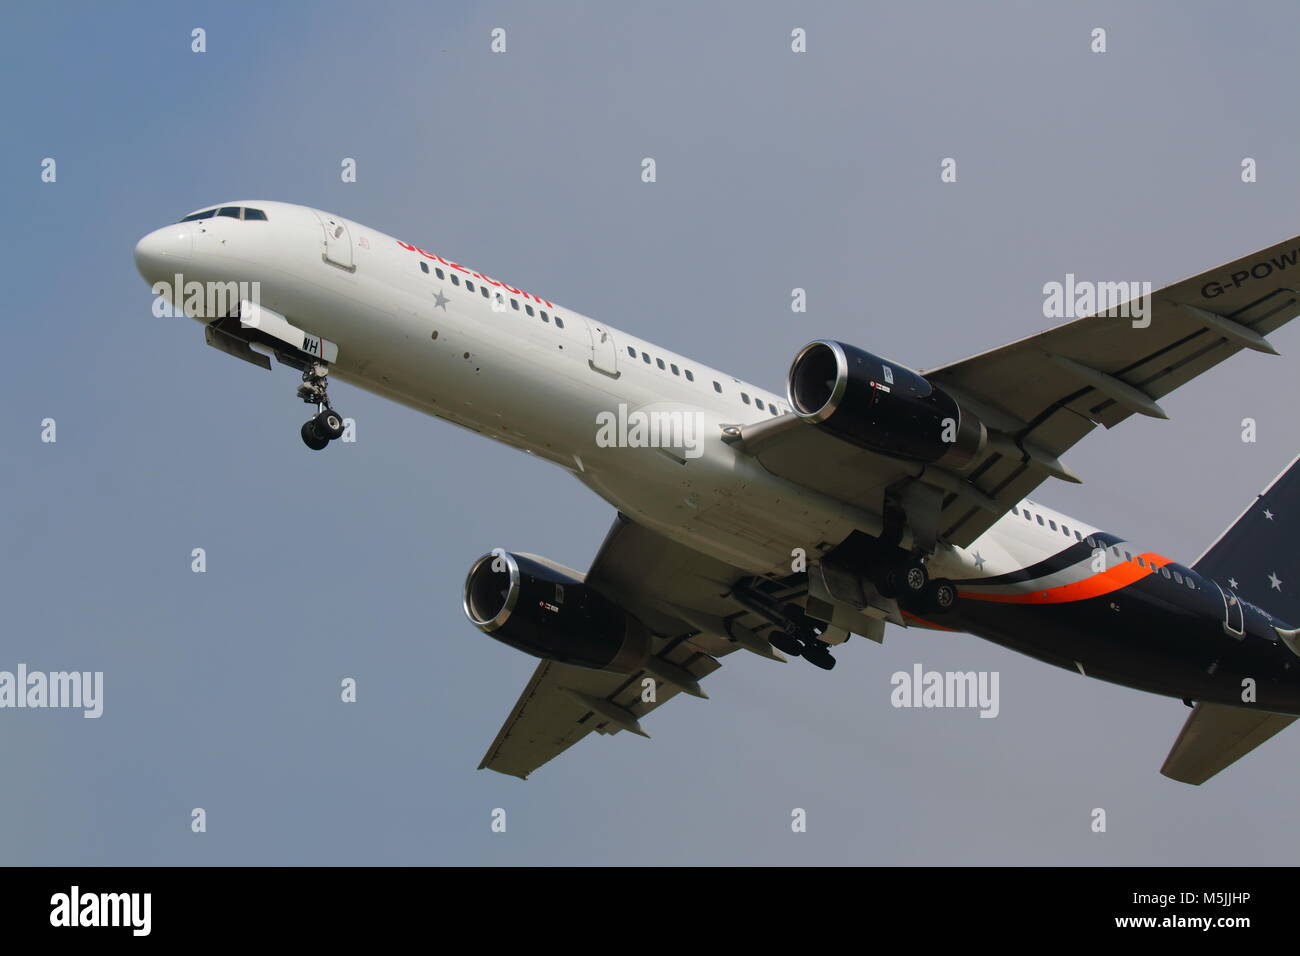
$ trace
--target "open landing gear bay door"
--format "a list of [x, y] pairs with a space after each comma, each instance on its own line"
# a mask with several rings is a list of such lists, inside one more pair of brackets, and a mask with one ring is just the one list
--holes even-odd
[[313, 359], [331, 366], [338, 358], [338, 346], [333, 342], [310, 334], [292, 325], [283, 315], [247, 300], [242, 300], [238, 317], [229, 317], [209, 323], [205, 328], [205, 340], [209, 345], [269, 370], [270, 363], [266, 356], [252, 349], [251, 344], [259, 344], [270, 348], [284, 364], [301, 369], [307, 361]]

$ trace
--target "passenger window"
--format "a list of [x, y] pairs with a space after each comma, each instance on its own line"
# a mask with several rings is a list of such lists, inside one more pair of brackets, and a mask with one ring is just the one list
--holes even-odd
[[510, 299], [510, 308], [514, 309], [517, 313], [519, 310], [519, 299]]
[[680, 373], [678, 368], [675, 364], [671, 364], [670, 367], [673, 375], [679, 375]]
[[542, 311], [540, 314], [543, 322], [549, 324], [549, 318], [546, 312]]
[[1066, 526], [1062, 524], [1061, 527], [1062, 532], [1068, 537], [1070, 534], [1070, 530]]
[[1133, 556], [1130, 552], [1126, 551], [1124, 553], [1127, 561], [1132, 562], [1133, 560]]
[[241, 212], [240, 207], [223, 207], [218, 211], [218, 216], [239, 219], [241, 218]]
[[450, 277], [452, 284], [456, 286], [460, 286], [460, 281], [456, 273], [452, 273]]
[[755, 403], [756, 407], [760, 410], [765, 410], [764, 402], [760, 399], [756, 398]]
[[722, 388], [719, 382], [713, 381], [713, 387], [717, 393], [722, 393]]
[[471, 280], [466, 280], [465, 285], [466, 289], [471, 293], [475, 291], [474, 285]]
[[774, 417], [778, 414], [777, 410], [775, 406], [769, 406], [769, 410], [770, 414]]
[[1031, 513], [1026, 509], [1023, 513], [1026, 520], [1032, 521], [1032, 517]]
[[435, 272], [436, 276], [440, 279], [445, 279], [445, 274], [441, 268], [435, 268]]
[[1040, 526], [1044, 526], [1044, 518], [1040, 515], [1035, 515], [1037, 522]]
[[741, 395], [743, 402], [747, 405], [751, 403], [750, 397], [746, 393], [742, 392]]
[[634, 347], [627, 347], [627, 351], [630, 357], [635, 358], [636, 356], [636, 351]]
[[525, 305], [525, 310], [527, 315], [532, 316], [534, 315], [534, 310], [531, 305]]
[[685, 370], [685, 376], [688, 381], [694, 381], [693, 372], [689, 370]]
[[429, 272], [429, 268], [426, 262], [420, 260], [419, 267], [423, 273], [428, 274]]
[[656, 363], [659, 369], [664, 370], [666, 368], [664, 360], [661, 358], [657, 358]]
[[1078, 530], [1074, 530], [1074, 535], [1077, 541], [1082, 541], [1082, 535]]
[[1049, 520], [1048, 523], [1052, 531], [1056, 531], [1057, 527], [1056, 523], [1052, 520]]
[[1180, 573], [1174, 570], [1173, 575], [1175, 581], [1180, 584], [1184, 583], [1182, 577]]
[[643, 351], [641, 354], [645, 364], [651, 364], [651, 359], [647, 353]]
[[564, 328], [564, 324], [563, 319], [556, 315], [555, 320], [555, 324], [560, 328]]
[[482, 297], [486, 298], [490, 298], [490, 294], [487, 286], [480, 286], [480, 290]]
[[250, 208], [245, 208], [243, 217], [245, 221], [267, 221], [267, 216], [263, 210]]
[[1019, 512], [1017, 507], [1013, 506], [1011, 510], [1011, 514], [1018, 516]]

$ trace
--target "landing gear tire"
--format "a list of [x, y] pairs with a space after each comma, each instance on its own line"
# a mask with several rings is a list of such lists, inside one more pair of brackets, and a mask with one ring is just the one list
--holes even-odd
[[312, 420], [318, 434], [332, 441], [342, 436], [345, 427], [342, 416], [331, 409], [324, 409]]
[[908, 561], [899, 571], [899, 587], [902, 594], [906, 597], [918, 597], [925, 592], [929, 582], [929, 577], [925, 566], [918, 561]]
[[939, 612], [946, 612], [952, 609], [957, 601], [957, 590], [951, 581], [943, 580], [932, 581], [930, 586], [929, 605]]
[[804, 646], [799, 640], [781, 631], [774, 629], [766, 636], [772, 646], [789, 655], [795, 657], [804, 655]]
[[830, 653], [825, 644], [819, 646], [808, 646], [804, 648], [803, 655], [808, 662], [821, 669], [829, 671], [835, 667], [836, 660]]
[[315, 418], [304, 423], [300, 432], [304, 444], [310, 449], [316, 451], [323, 450], [329, 443], [329, 439], [319, 433]]
[[889, 570], [884, 577], [881, 590], [884, 595], [904, 601], [916, 601], [924, 595], [929, 583], [929, 577], [925, 567], [919, 560], [911, 559], [900, 564]]

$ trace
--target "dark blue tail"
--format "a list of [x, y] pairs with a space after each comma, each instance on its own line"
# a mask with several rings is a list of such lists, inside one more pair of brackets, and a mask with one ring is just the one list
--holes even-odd
[[1300, 625], [1300, 457], [1296, 458], [1246, 509], [1241, 515], [1193, 566], [1196, 571], [1231, 587], [1243, 598], [1293, 626]]

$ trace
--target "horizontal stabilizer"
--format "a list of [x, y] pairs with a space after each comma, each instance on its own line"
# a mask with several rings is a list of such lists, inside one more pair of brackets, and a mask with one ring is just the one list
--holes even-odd
[[1291, 724], [1297, 718], [1249, 709], [1199, 702], [1188, 719], [1161, 769], [1162, 774], [1174, 780], [1195, 785], [1201, 784], [1260, 745]]

